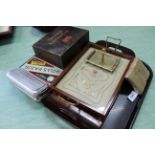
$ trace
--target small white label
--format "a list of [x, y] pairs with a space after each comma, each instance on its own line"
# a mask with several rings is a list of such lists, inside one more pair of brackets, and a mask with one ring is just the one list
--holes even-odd
[[132, 102], [134, 102], [138, 95], [138, 93], [134, 91], [133, 91], [128, 95], [128, 99]]

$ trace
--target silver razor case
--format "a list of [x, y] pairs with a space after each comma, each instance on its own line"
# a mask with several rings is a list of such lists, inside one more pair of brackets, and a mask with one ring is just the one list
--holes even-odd
[[49, 88], [46, 82], [38, 78], [37, 78], [29, 72], [23, 69], [19, 68], [18, 69], [14, 69], [8, 72], [7, 75], [7, 76], [12, 83], [19, 89], [24, 93], [34, 100], [36, 101], [40, 101], [43, 97], [45, 97], [48, 92], [49, 92]]

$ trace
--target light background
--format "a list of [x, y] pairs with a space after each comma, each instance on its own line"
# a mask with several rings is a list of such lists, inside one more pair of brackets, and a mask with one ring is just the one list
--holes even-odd
[[[155, 10], [154, 8], [155, 4], [154, 0], [142, 0], [144, 1], [136, 0], [93, 0], [89, 1], [80, 0], [76, 1], [70, 0], [46, 0], [42, 1], [30, 0], [12, 0], [14, 1], [6, 0], [1, 0], [0, 17], [0, 25], [22, 25], [20, 26], [29, 25], [61, 25], [59, 26], [68, 25], [76, 26], [80, 25], [91, 26], [107, 26], [111, 25], [116, 26], [155, 26], [155, 22], [154, 18]], [[0, 154], [7, 155], [13, 154], [20, 155], [35, 154], [39, 155], [46, 154], [65, 154], [69, 155], [76, 154], [74, 155], [85, 154], [91, 155], [98, 154], [118, 155], [131, 154], [154, 154], [154, 148], [155, 130], [0, 130]], [[129, 45], [136, 46], [136, 53], [139, 52], [138, 56], [142, 58], [141, 52], [144, 51], [144, 47], [138, 44], [127, 43], [133, 41], [132, 40], [123, 40], [123, 45]], [[143, 107], [146, 101], [153, 97], [151, 89], [153, 88], [153, 83], [147, 95], [143, 105]], [[152, 119], [154, 109], [150, 109], [148, 105], [145, 108], [152, 112], [147, 114], [142, 118], [146, 117], [145, 121], [148, 122], [147, 118], [148, 114]], [[18, 61], [18, 65], [29, 57], [33, 52], [27, 57], [22, 56], [22, 60]], [[148, 36], [143, 35], [142, 31], [141, 39], [147, 40]], [[155, 123], [153, 119], [149, 121], [149, 122], [153, 127]], [[141, 118], [141, 111], [137, 119], [137, 120]], [[154, 58], [154, 54], [152, 50], [152, 61]], [[151, 31], [149, 35], [154, 36], [154, 35]], [[154, 40], [151, 40], [152, 48]], [[151, 67], [155, 64], [151, 61]], [[24, 51], [24, 48], [20, 48]], [[12, 68], [16, 66], [16, 63]], [[4, 89], [0, 87], [2, 91]], [[29, 110], [27, 112], [29, 115]], [[109, 32], [107, 32], [108, 36]], [[141, 47], [141, 51], [139, 47]]]
[[[0, 53], [0, 101], [0, 128], [74, 128], [73, 126], [49, 110], [40, 103], [36, 103], [14, 87], [8, 80], [6, 77], [6, 73], [11, 69], [16, 68], [22, 64], [32, 56], [35, 54], [32, 48], [33, 43], [34, 43], [44, 36], [45, 34], [32, 27], [16, 27], [14, 35], [10, 43], [4, 45], [1, 40]], [[95, 42], [102, 39], [106, 40], [106, 36], [111, 36], [121, 38], [123, 42], [122, 45], [132, 49], [136, 54], [139, 58], [143, 60], [150, 65], [154, 72], [155, 70], [155, 62], [154, 64], [155, 56], [155, 27], [86, 27], [81, 27], [90, 31], [90, 41]], [[133, 128], [155, 128], [155, 103], [154, 105], [155, 97], [155, 81], [153, 77], [151, 85], [142, 106]]]

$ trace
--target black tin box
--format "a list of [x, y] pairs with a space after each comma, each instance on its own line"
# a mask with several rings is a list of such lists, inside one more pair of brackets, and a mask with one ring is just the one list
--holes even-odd
[[77, 53], [81, 51], [81, 50], [89, 41], [89, 31], [73, 27], [65, 26], [61, 26], [56, 28], [55, 29], [40, 40], [33, 45], [34, 50], [36, 55], [37, 56], [59, 67], [64, 68]]

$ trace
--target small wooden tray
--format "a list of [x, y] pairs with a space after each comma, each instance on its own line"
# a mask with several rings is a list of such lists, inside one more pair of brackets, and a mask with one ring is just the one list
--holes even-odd
[[11, 35], [13, 32], [13, 27], [11, 26], [0, 26], [0, 36], [4, 36]]

